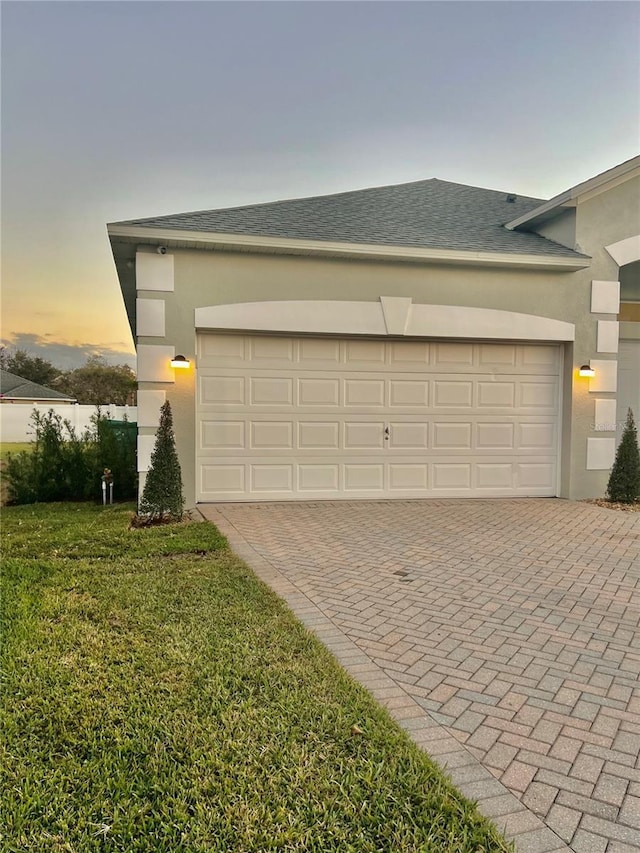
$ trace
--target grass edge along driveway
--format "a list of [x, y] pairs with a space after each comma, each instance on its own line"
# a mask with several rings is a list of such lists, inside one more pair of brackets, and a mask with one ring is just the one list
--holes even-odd
[[3, 796], [1, 848], [5, 851], [189, 851], [342, 851], [420, 851], [474, 853], [511, 850], [494, 826], [457, 792], [439, 770], [276, 597], [231, 551], [215, 527], [207, 522], [128, 530], [132, 507], [59, 504], [3, 509], [2, 728], [0, 763]]

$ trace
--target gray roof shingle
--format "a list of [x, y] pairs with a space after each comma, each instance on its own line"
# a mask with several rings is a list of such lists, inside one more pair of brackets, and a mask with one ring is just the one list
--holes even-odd
[[508, 193], [432, 179], [408, 183], [319, 196], [252, 205], [131, 220], [112, 224], [187, 231], [236, 234], [311, 240], [457, 250], [576, 257], [584, 257], [573, 251], [533, 233], [509, 231], [504, 224], [540, 205], [544, 200], [514, 195], [514, 201], [507, 201]]
[[57, 402], [68, 401], [75, 401], [75, 398], [13, 374], [3, 369], [0, 369], [0, 397], [8, 399], [27, 400], [36, 400]]

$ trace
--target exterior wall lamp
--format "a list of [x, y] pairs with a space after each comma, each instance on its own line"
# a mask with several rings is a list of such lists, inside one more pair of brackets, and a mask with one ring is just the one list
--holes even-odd
[[172, 358], [170, 363], [172, 368], [181, 369], [188, 369], [190, 366], [190, 361], [183, 355], [177, 355], [173, 358]]
[[595, 377], [595, 370], [588, 364], [583, 364], [579, 369], [579, 377]]

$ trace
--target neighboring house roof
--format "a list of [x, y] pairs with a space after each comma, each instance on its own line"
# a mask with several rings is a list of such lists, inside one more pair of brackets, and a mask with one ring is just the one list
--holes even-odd
[[6, 400], [55, 402], [75, 402], [75, 398], [13, 374], [0, 368], [0, 398]]
[[238, 207], [147, 218], [120, 222], [110, 225], [187, 232], [246, 235], [357, 244], [386, 245], [465, 251], [581, 258], [585, 256], [533, 233], [510, 231], [503, 225], [542, 205], [543, 200], [433, 179], [347, 192]]

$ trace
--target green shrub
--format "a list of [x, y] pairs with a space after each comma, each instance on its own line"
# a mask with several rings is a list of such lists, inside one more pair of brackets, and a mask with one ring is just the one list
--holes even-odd
[[140, 505], [140, 514], [149, 517], [150, 520], [161, 519], [165, 516], [181, 518], [183, 514], [184, 504], [180, 466], [175, 445], [171, 407], [167, 400], [161, 408], [160, 421], [155, 444], [146, 478]]
[[90, 441], [78, 437], [70, 424], [50, 409], [45, 415], [35, 410], [31, 418], [34, 425], [35, 437], [33, 451], [9, 455], [4, 473], [7, 481], [9, 503], [28, 503], [64, 500], [84, 500], [88, 495], [88, 482], [92, 465]]
[[98, 411], [93, 420], [93, 428], [79, 437], [69, 422], [50, 410], [45, 415], [35, 410], [32, 416], [35, 436], [33, 450], [8, 455], [4, 473], [7, 483], [8, 503], [23, 504], [41, 502], [100, 499], [101, 491], [100, 477], [105, 467], [112, 469], [114, 480], [114, 493], [120, 500], [128, 500], [136, 495], [135, 429], [118, 430]]
[[21, 451], [17, 454], [13, 453], [8, 454], [5, 467], [2, 473], [3, 478], [7, 484], [7, 499], [9, 504], [30, 504], [38, 502], [38, 489], [34, 473], [34, 467], [30, 451]]
[[625, 426], [621, 440], [617, 450], [615, 460], [611, 471], [607, 488], [607, 498], [611, 501], [631, 503], [640, 497], [640, 451], [637, 438], [637, 431], [632, 411], [629, 407]]

